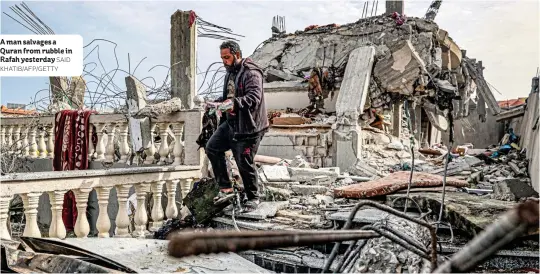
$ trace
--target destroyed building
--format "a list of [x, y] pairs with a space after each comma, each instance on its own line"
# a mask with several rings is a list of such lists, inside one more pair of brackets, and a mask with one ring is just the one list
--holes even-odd
[[[193, 103], [176, 97], [166, 103], [146, 104], [144, 88], [131, 76], [126, 77], [130, 115], [118, 114], [91, 115], [98, 142], [88, 144], [88, 160], [98, 170], [15, 173], [2, 177], [2, 221], [15, 229], [1, 230], [3, 240], [22, 235], [26, 244], [39, 248], [43, 236], [64, 239], [65, 244], [77, 244], [94, 253], [101, 254], [120, 271], [134, 272], [113, 262], [120, 262], [139, 271], [185, 272], [197, 267], [219, 272], [224, 265], [229, 272], [254, 271], [260, 272], [311, 273], [323, 270], [338, 272], [427, 272], [450, 261], [446, 257], [463, 251], [471, 252], [467, 245], [483, 233], [497, 232], [481, 242], [491, 256], [482, 264], [473, 260], [484, 250], [478, 249], [464, 257], [468, 268], [477, 271], [538, 269], [538, 213], [527, 225], [505, 217], [494, 223], [494, 218], [508, 211], [513, 214], [524, 199], [538, 198], [538, 99], [538, 76], [533, 79], [533, 88], [524, 108], [501, 111], [482, 76], [482, 63], [468, 57], [447, 34], [431, 21], [390, 13], [345, 25], [312, 26], [293, 34], [286, 34], [283, 20], [275, 20], [274, 35], [251, 56], [264, 67], [266, 82], [264, 86], [272, 127], [265, 137], [255, 160], [259, 168], [262, 202], [256, 211], [245, 214], [217, 207], [212, 202], [219, 188], [206, 177], [211, 168], [202, 163], [204, 157], [196, 143], [204, 110], [198, 97]], [[258, 236], [268, 243], [271, 230], [300, 239], [295, 233], [310, 233], [320, 238], [348, 228], [379, 235], [370, 239], [349, 241], [330, 241], [320, 244], [295, 244], [293, 248], [253, 248], [240, 252], [230, 239], [214, 232], [221, 229], [260, 230]], [[26, 144], [38, 143], [23, 152], [35, 160], [52, 161], [55, 151], [54, 118], [50, 115], [39, 120], [48, 134], [28, 126], [20, 119], [8, 119], [2, 126], [2, 143], [17, 148], [19, 135]], [[236, 252], [180, 261], [167, 256], [164, 241], [170, 233], [185, 228], [203, 229], [207, 247]], [[63, 196], [67, 190], [73, 190], [78, 212], [89, 211], [95, 214], [78, 214], [71, 237], [63, 227]], [[317, 77], [323, 91], [312, 109], [307, 89]], [[8, 216], [8, 204], [13, 195], [20, 195], [23, 212]], [[173, 73], [177, 91], [194, 92], [182, 78], [188, 73]], [[144, 163], [128, 165], [128, 159], [135, 151], [146, 156]], [[14, 243], [10, 251], [25, 259], [10, 263], [26, 264], [28, 256]], [[188, 254], [196, 249], [182, 241], [178, 253]], [[471, 135], [459, 128], [472, 127], [487, 132]], [[172, 16], [191, 20], [192, 12], [177, 12]], [[130, 151], [128, 140], [140, 142], [139, 149]], [[501, 131], [501, 126], [515, 128], [515, 133]], [[94, 263], [104, 260], [90, 256]], [[501, 238], [510, 246], [499, 245]], [[387, 1], [390, 6], [401, 1]], [[170, 20], [175, 24], [183, 20]]]
[[[324, 111], [331, 117], [313, 121], [308, 126], [305, 120], [278, 119], [274, 126], [284, 128], [285, 124], [304, 124], [303, 129], [312, 129], [309, 135], [315, 136], [318, 141], [306, 135], [284, 133], [281, 129], [261, 143], [261, 154], [290, 158], [297, 150], [320, 166], [336, 166], [338, 162], [349, 163], [361, 155], [361, 147], [369, 142], [369, 134], [344, 132], [352, 128], [369, 126], [377, 115], [385, 116], [385, 126], [391, 135], [408, 143], [409, 136], [406, 117], [410, 117], [411, 126], [417, 147], [428, 147], [448, 139], [449, 120], [447, 112], [453, 109], [454, 124], [460, 126], [466, 118], [470, 128], [484, 123], [485, 134], [478, 134], [478, 140], [472, 140], [470, 135], [467, 141], [481, 147], [497, 142], [502, 136], [502, 129], [493, 117], [501, 111], [482, 75], [482, 62], [466, 56], [466, 51], [461, 49], [445, 30], [441, 29], [434, 22], [419, 18], [404, 18], [400, 15], [386, 15], [364, 18], [354, 23], [342, 25], [312, 26], [294, 33], [277, 35], [264, 42], [250, 57], [264, 68], [266, 78], [265, 89], [268, 109], [283, 113], [288, 109], [302, 109], [310, 104], [307, 94], [308, 84], [305, 79], [315, 67], [322, 70], [321, 82], [324, 89]], [[284, 146], [288, 143], [290, 148], [277, 149], [274, 143]], [[455, 131], [455, 138], [461, 140], [462, 131]], [[344, 159], [332, 159], [336, 157], [349, 157]], [[339, 164], [343, 170], [348, 166]]]
[[[415, 224], [400, 221], [375, 208], [361, 210], [351, 216], [351, 209], [356, 203], [371, 200], [401, 210], [414, 207], [414, 216], [432, 216], [437, 226], [440, 243], [439, 254], [451, 254], [463, 248], [463, 244], [486, 229], [496, 216], [529, 197], [538, 197], [538, 184], [530, 180], [538, 176], [538, 170], [530, 164], [538, 161], [533, 152], [539, 142], [531, 135], [532, 121], [538, 118], [537, 93], [531, 92], [531, 105], [525, 122], [513, 122], [525, 141], [517, 142], [505, 130], [509, 126], [500, 120], [503, 113], [484, 79], [482, 62], [470, 57], [434, 22], [419, 18], [406, 18], [399, 14], [387, 14], [344, 25], [311, 26], [291, 34], [276, 32], [255, 51], [251, 58], [264, 68], [266, 100], [272, 127], [261, 143], [259, 153], [260, 174], [265, 201], [257, 212], [234, 215], [230, 210], [220, 217], [213, 218], [213, 223], [219, 228], [258, 230], [322, 229], [343, 228], [353, 215], [354, 229], [377, 224], [384, 220], [411, 239], [428, 239]], [[331, 245], [308, 246], [292, 250], [245, 251], [242, 256], [268, 269], [281, 272], [310, 272], [325, 269], [341, 272], [424, 272], [426, 265], [421, 258], [387, 240], [380, 240], [357, 248], [356, 263], [348, 265], [346, 258], [356, 242], [347, 244], [340, 251], [335, 264], [328, 265], [328, 255], [332, 259]], [[530, 233], [484, 264], [483, 269], [521, 269], [538, 266], [536, 232]], [[311, 104], [308, 91], [313, 75], [317, 75], [323, 88], [323, 108], [318, 115], [307, 115], [305, 108]], [[450, 154], [452, 161], [445, 167], [445, 157]], [[383, 117], [383, 123], [375, 124], [377, 115]], [[504, 146], [512, 146], [511, 151], [501, 152]], [[272, 160], [262, 155], [278, 157]], [[478, 132], [467, 132], [471, 127]]]

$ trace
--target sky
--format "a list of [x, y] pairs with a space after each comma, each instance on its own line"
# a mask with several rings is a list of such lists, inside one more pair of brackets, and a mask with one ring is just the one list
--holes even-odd
[[[229, 28], [234, 32], [245, 36], [239, 42], [244, 55], [249, 55], [263, 41], [271, 36], [272, 17], [276, 15], [286, 16], [286, 31], [290, 33], [313, 24], [322, 25], [333, 23], [342, 24], [353, 22], [361, 17], [364, 1], [320, 1], [135, 1], [34, 1], [24, 2], [57, 34], [81, 34], [85, 45], [92, 43], [84, 49], [85, 57], [95, 46], [99, 44], [99, 55], [95, 49], [85, 60], [87, 70], [92, 70], [91, 74], [84, 76], [90, 88], [98, 92], [106, 86], [95, 84], [107, 72], [116, 71], [110, 89], [125, 90], [124, 77], [130, 72], [149, 86], [161, 86], [167, 74], [170, 63], [170, 16], [177, 10], [193, 10], [203, 19], [214, 24]], [[536, 75], [539, 64], [540, 9], [538, 1], [532, 0], [505, 1], [461, 0], [445, 0], [435, 20], [441, 28], [445, 29], [461, 48], [467, 50], [467, 56], [483, 61], [485, 67], [484, 74], [488, 83], [495, 88], [494, 95], [499, 100], [528, 96], [531, 86], [531, 78]], [[18, 103], [27, 104], [35, 98], [37, 92], [48, 88], [48, 77], [1, 77], [1, 104]], [[211, 63], [220, 61], [219, 44], [223, 41], [207, 38], [198, 38], [197, 59], [198, 72], [204, 72]], [[2, 13], [0, 34], [30, 34], [32, 33]], [[405, 0], [405, 15], [423, 17], [431, 1], [417, 0], [413, 1]], [[16, 18], [9, 7], [22, 2], [1, 0], [1, 10]], [[381, 14], [385, 11], [384, 0], [379, 0], [376, 14]], [[197, 77], [197, 88], [199, 88], [204, 74]], [[37, 98], [47, 96], [47, 91], [42, 91]], [[106, 102], [106, 98], [94, 98], [95, 101]], [[138, 62], [143, 59], [134, 72]]]

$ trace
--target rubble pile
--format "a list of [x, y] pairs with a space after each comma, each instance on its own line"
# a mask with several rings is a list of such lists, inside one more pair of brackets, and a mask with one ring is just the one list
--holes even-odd
[[470, 70], [478, 70], [479, 66], [474, 59], [468, 59], [444, 30], [440, 29], [436, 23], [419, 18], [408, 18], [404, 20], [398, 15], [384, 15], [361, 19], [352, 24], [308, 28], [304, 31], [298, 31], [293, 34], [283, 34], [269, 39], [250, 57], [256, 62], [263, 65], [267, 82], [280, 81], [307, 82], [313, 70], [322, 69], [321, 82], [325, 99], [340, 87], [347, 64], [349, 54], [355, 49], [364, 46], [374, 46], [376, 54], [367, 99], [363, 107], [365, 111], [361, 118], [366, 121], [374, 121], [371, 113], [388, 114], [391, 110], [393, 103], [406, 98], [420, 105], [428, 105], [434, 114], [445, 116], [445, 112], [449, 107], [451, 98], [460, 99], [455, 108], [455, 117], [464, 117], [468, 115], [468, 104], [476, 92], [478, 85], [477, 81], [482, 81], [481, 74]]

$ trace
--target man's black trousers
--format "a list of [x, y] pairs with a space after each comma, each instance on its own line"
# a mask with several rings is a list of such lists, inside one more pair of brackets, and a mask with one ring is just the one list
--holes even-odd
[[228, 122], [224, 122], [216, 130], [207, 143], [205, 150], [211, 164], [214, 175], [219, 184], [220, 188], [231, 188], [231, 181], [230, 183], [225, 157], [225, 152], [230, 149], [237, 164], [248, 200], [259, 198], [258, 189], [258, 174], [254, 159], [258, 149], [260, 142], [264, 135], [264, 132], [254, 137], [244, 138], [240, 140], [234, 140], [233, 135], [233, 131]]

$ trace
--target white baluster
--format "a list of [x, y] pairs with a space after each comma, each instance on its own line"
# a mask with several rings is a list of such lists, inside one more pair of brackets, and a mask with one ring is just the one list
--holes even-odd
[[130, 157], [130, 148], [128, 140], [129, 128], [129, 124], [127, 123], [122, 123], [119, 127], [120, 132], [119, 133], [120, 138], [119, 143], [119, 147], [121, 158], [119, 162], [122, 163], [127, 163]]
[[127, 238], [132, 236], [129, 233], [129, 217], [127, 211], [127, 203], [129, 192], [131, 185], [122, 185], [116, 186], [117, 198], [119, 207], [115, 222], [116, 226], [116, 232], [114, 237], [123, 238]]
[[36, 139], [37, 131], [37, 127], [33, 126], [34, 127], [29, 128], [29, 145], [30, 151], [29, 149], [29, 154], [31, 158], [37, 158], [38, 156], [38, 147]]
[[10, 240], [11, 236], [8, 227], [11, 225], [6, 221], [8, 220], [9, 206], [10, 201], [12, 197], [12, 195], [2, 195], [0, 198], [0, 239], [5, 239]]
[[6, 141], [6, 145], [8, 149], [8, 153], [13, 153], [13, 146], [12, 148], [13, 142], [13, 133], [14, 127], [12, 126], [8, 126], [7, 129]]
[[21, 150], [22, 146], [21, 133], [21, 126], [18, 125], [14, 127], [13, 133], [15, 152], [18, 154], [22, 152]]
[[146, 158], [144, 162], [144, 164], [153, 164], [153, 163], [155, 159], [156, 148], [154, 144], [155, 132], [156, 124], [152, 124], [154, 125], [151, 125], [151, 131], [150, 129], [151, 135], [151, 142], [149, 147], [145, 149]]
[[151, 231], [156, 231], [160, 229], [163, 223], [164, 214], [161, 202], [161, 197], [163, 189], [163, 185], [166, 181], [158, 181], [152, 183], [151, 188], [153, 200], [153, 205], [151, 215], [153, 222], [152, 221]]
[[107, 125], [103, 123], [101, 123], [94, 125], [96, 126], [97, 134], [96, 161], [104, 161], [105, 159], [105, 145], [104, 134], [103, 130], [104, 131]]
[[161, 123], [159, 124], [159, 128], [161, 139], [161, 144], [159, 150], [160, 159], [159, 160], [159, 165], [163, 165], [167, 164], [167, 157], [169, 153], [168, 137], [168, 133], [167, 131], [169, 124], [170, 123]]
[[38, 144], [39, 158], [47, 158], [47, 149], [45, 139], [45, 130], [43, 129], [44, 130], [39, 130], [39, 139]]
[[66, 231], [64, 223], [62, 217], [63, 204], [65, 191], [53, 191], [49, 192], [48, 191], [51, 206], [52, 216], [51, 224], [49, 230], [49, 237], [53, 238], [57, 238], [64, 239], [66, 236]]
[[28, 156], [30, 155], [29, 150], [30, 152], [29, 138], [28, 134], [29, 130], [29, 127], [28, 126], [24, 126], [21, 131], [22, 145], [22, 152], [24, 156]]
[[180, 180], [172, 180], [166, 182], [167, 193], [168, 201], [166, 209], [166, 215], [168, 220], [170, 220], [177, 217], [178, 213], [178, 210], [176, 204], [176, 195], [177, 185], [179, 181]]
[[48, 158], [54, 159], [54, 139], [55, 138], [54, 133], [54, 125], [49, 125], [51, 126], [47, 126], [47, 134], [48, 132], [47, 144]]
[[116, 125], [115, 123], [111, 123], [108, 128], [107, 130], [108, 134], [106, 150], [105, 155], [105, 162], [108, 163], [113, 163], [114, 161], [115, 151], [114, 144], [115, 144], [114, 140], [115, 136]]
[[149, 189], [149, 183], [140, 183], [135, 186], [136, 193], [137, 197], [137, 207], [134, 220], [135, 222], [135, 230], [133, 233], [133, 237], [144, 237], [149, 233], [146, 229], [146, 225], [148, 221], [148, 219], [145, 200], [146, 200], [146, 195]]
[[111, 225], [110, 220], [108, 214], [108, 206], [110, 190], [113, 188], [111, 187], [100, 187], [96, 189], [98, 198], [99, 210], [99, 214], [96, 225], [99, 233], [98, 236], [100, 238], [109, 238], [109, 232]]
[[38, 204], [41, 193], [30, 193], [26, 194], [21, 195], [23, 201], [24, 211], [26, 219], [26, 223], [24, 231], [23, 236], [40, 238], [41, 234], [37, 222]]
[[176, 165], [180, 165], [183, 163], [182, 159], [183, 145], [182, 138], [183, 132], [183, 128], [184, 124], [182, 123], [176, 123], [174, 124], [173, 125], [173, 130], [175, 137], [173, 154], [174, 156], [174, 160], [173, 165], [178, 166]]
[[181, 191], [182, 199], [184, 199], [190, 191], [192, 186], [193, 179], [183, 179], [185, 180], [181, 180], [180, 184], [181, 188]]
[[77, 218], [74, 229], [75, 233], [78, 238], [86, 238], [90, 232], [90, 228], [86, 213], [88, 198], [89, 200], [89, 194], [92, 189], [90, 188], [84, 188], [82, 189], [77, 189], [73, 190], [76, 198], [76, 205], [78, 213]]
[[91, 161], [95, 151], [93, 141], [92, 143], [92, 138], [94, 130], [93, 124], [90, 124], [89, 122], [89, 129], [88, 148], [88, 160]]

